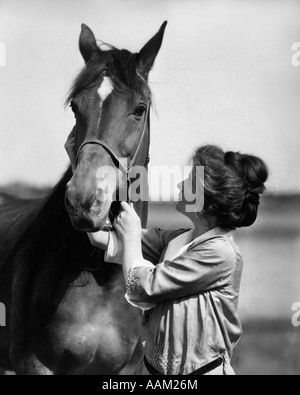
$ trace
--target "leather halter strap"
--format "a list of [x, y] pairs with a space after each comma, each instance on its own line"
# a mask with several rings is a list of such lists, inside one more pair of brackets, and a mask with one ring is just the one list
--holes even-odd
[[83, 142], [78, 151], [76, 159], [76, 167], [77, 167], [79, 156], [85, 146], [92, 144], [101, 146], [103, 148], [107, 151], [113, 160], [126, 175], [128, 173], [128, 169], [127, 168], [126, 170], [121, 161], [118, 157], [114, 152], [114, 151], [110, 149], [108, 145], [100, 140], [95, 139], [93, 140], [88, 140], [84, 142]]
[[[128, 164], [127, 170], [123, 165], [121, 160], [109, 146], [101, 140], [97, 139], [87, 140], [82, 143], [78, 150], [76, 157], [76, 168], [78, 163], [79, 157], [84, 147], [91, 144], [99, 145], [105, 149], [119, 168], [126, 176], [128, 184], [130, 185], [130, 180], [129, 175], [130, 171], [135, 164], [138, 155], [143, 142], [144, 137], [146, 133], [147, 125], [150, 129], [150, 110], [148, 107], [146, 114], [142, 133], [140, 138], [136, 149], [134, 155]], [[149, 152], [146, 161], [145, 166], [147, 166], [149, 162]]]

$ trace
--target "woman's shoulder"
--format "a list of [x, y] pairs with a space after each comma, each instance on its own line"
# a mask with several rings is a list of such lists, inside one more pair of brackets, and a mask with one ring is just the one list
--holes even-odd
[[191, 228], [181, 228], [183, 229], [169, 230], [163, 230], [162, 233], [164, 241], [164, 242], [166, 245], [170, 243], [171, 241], [188, 232], [191, 231]]
[[235, 243], [232, 236], [231, 232], [229, 233], [212, 234], [209, 237], [196, 239], [192, 245], [190, 246], [190, 250], [196, 253], [201, 253], [201, 255], [205, 255], [213, 261], [220, 262], [225, 262], [234, 264], [241, 259], [241, 255], [240, 251], [238, 247]]

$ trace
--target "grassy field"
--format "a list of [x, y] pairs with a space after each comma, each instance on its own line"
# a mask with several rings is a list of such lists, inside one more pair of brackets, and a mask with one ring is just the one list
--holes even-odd
[[233, 360], [233, 367], [238, 375], [300, 375], [300, 328], [294, 328], [288, 320], [278, 320], [271, 320], [261, 321], [255, 320], [252, 322], [244, 322], [244, 336], [236, 348]]

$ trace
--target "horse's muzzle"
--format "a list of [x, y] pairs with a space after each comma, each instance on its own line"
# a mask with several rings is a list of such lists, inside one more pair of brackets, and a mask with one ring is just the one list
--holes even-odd
[[96, 197], [89, 199], [82, 200], [72, 189], [67, 188], [65, 199], [65, 203], [66, 209], [69, 215], [73, 225], [77, 230], [87, 232], [93, 232], [101, 230], [105, 227], [107, 221], [110, 208], [111, 202], [108, 201], [104, 202], [100, 202]]

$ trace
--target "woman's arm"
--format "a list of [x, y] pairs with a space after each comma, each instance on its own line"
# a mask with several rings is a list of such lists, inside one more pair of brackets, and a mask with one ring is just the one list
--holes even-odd
[[125, 281], [127, 281], [128, 275], [132, 267], [144, 266], [151, 267], [156, 267], [150, 262], [144, 260], [142, 252], [142, 232], [141, 223], [140, 219], [134, 209], [133, 204], [129, 204], [125, 202], [121, 203], [122, 212], [117, 218], [114, 223], [115, 228], [122, 246], [121, 253], [121, 259], [123, 266]]
[[[158, 263], [163, 251], [170, 240], [183, 232], [183, 230], [177, 231], [165, 231], [159, 228], [152, 228], [150, 229], [142, 229], [141, 237], [142, 251], [143, 258], [155, 265]], [[109, 263], [117, 263], [122, 264], [123, 245], [116, 231], [108, 232], [101, 231], [88, 234], [91, 244], [96, 247], [106, 251], [105, 257], [105, 261]]]
[[129, 278], [127, 282], [127, 298], [135, 304], [142, 303], [158, 303], [206, 292], [224, 287], [232, 282], [232, 275], [236, 265], [237, 259], [236, 253], [228, 241], [221, 237], [210, 240], [205, 243], [195, 247], [172, 261], [165, 261], [152, 268], [142, 267], [137, 267], [132, 269], [129, 274]]
[[109, 244], [110, 237], [110, 233], [106, 231], [98, 231], [100, 232], [92, 233], [87, 233], [88, 236], [90, 241], [93, 246], [98, 248], [106, 252]]
[[104, 251], [105, 251], [105, 262], [109, 263], [113, 263], [122, 265], [122, 259], [123, 247], [119, 237], [115, 230], [110, 232], [104, 231], [100, 231], [95, 233], [88, 233], [88, 236], [92, 245]]

